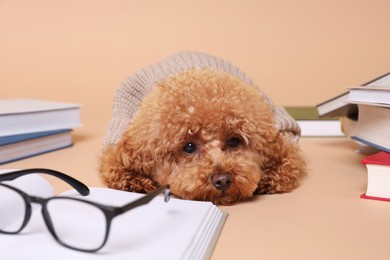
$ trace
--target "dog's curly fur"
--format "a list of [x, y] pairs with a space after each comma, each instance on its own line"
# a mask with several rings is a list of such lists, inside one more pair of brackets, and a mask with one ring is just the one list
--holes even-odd
[[[270, 194], [290, 191], [298, 186], [299, 177], [306, 173], [306, 166], [298, 146], [276, 128], [270, 104], [264, 102], [262, 94], [253, 87], [226, 73], [210, 69], [193, 69], [169, 77], [163, 81], [146, 96], [132, 121], [118, 143], [104, 150], [100, 162], [100, 171], [102, 179], [109, 187], [122, 190], [141, 192], [149, 192], [161, 185], [169, 184], [172, 194], [184, 199], [207, 200], [217, 204], [227, 205], [251, 198], [255, 194]], [[228, 176], [228, 184], [226, 189], [218, 189], [213, 181], [214, 176], [220, 174]]]

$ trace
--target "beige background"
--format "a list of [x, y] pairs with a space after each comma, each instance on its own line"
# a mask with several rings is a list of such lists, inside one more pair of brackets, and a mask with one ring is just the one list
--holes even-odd
[[[40, 0], [36, 1], [0, 0], [0, 98], [24, 97], [82, 103], [82, 127], [74, 130], [74, 147], [0, 166], [1, 169], [41, 167], [52, 168], [69, 174], [92, 186], [102, 186], [96, 172], [97, 159], [101, 148], [101, 142], [111, 111], [112, 98], [121, 81], [130, 74], [177, 51], [190, 50], [204, 51], [228, 60], [250, 75], [275, 102], [282, 105], [315, 105], [344, 91], [347, 86], [363, 83], [390, 70], [390, 0], [290, 1], [286, 0], [252, 1], [209, 0], [185, 1], [174, 0], [156, 1], [130, 1], [110, 0], [72, 1]], [[366, 169], [359, 162], [365, 155], [355, 153], [355, 145], [348, 138], [301, 138], [301, 144], [310, 172], [298, 189], [291, 193], [272, 196], [259, 196], [255, 200], [221, 208], [230, 214], [214, 252], [213, 259], [390, 259], [390, 250], [388, 245], [390, 208], [388, 203], [363, 200], [358, 197], [366, 188]], [[51, 179], [57, 193], [69, 189], [65, 184]]]
[[210, 1], [206, 0], [189, 1], [171, 0], [162, 1], [108, 0], [82, 1], [48, 0], [31, 1], [14, 0], [0, 0], [0, 74], [1, 98], [27, 97], [51, 99], [82, 103], [85, 107], [83, 112], [98, 111], [108, 118], [110, 110], [112, 97], [120, 82], [128, 75], [175, 52], [186, 50], [204, 51], [228, 60], [250, 75], [279, 105], [314, 105], [342, 92], [349, 85], [361, 84], [390, 70], [390, 0], [347, 0], [333, 1], [245, 0], [241, 1], [225, 0]]

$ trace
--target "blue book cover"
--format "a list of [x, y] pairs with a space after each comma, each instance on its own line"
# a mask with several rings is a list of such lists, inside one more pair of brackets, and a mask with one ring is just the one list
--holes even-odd
[[371, 142], [356, 136], [351, 136], [351, 139], [355, 140], [362, 143], [370, 146], [383, 151], [390, 152], [390, 149], [381, 145], [377, 144]]
[[6, 136], [0, 136], [0, 146], [24, 141], [34, 139], [43, 137], [47, 136], [64, 132], [71, 131], [70, 129], [62, 129], [60, 130], [56, 130], [40, 132], [31, 133], [14, 135]]
[[40, 132], [25, 134], [14, 135], [10, 136], [4, 136], [0, 137], [0, 165], [3, 164], [15, 161], [50, 152], [72, 146], [72, 142], [71, 129], [62, 129], [64, 130], [59, 130]]

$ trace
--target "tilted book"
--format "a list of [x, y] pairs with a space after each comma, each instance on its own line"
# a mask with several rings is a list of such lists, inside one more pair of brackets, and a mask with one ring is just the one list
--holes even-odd
[[81, 105], [61, 102], [55, 102], [43, 100], [27, 99], [8, 99], [4, 100], [0, 100], [0, 136], [7, 136], [21, 134], [64, 129], [72, 129], [80, 126], [80, 106]]
[[[357, 105], [349, 103], [349, 91], [340, 94], [335, 97], [325, 101], [321, 103], [316, 106], [318, 113], [320, 117], [337, 117], [346, 116], [352, 118], [357, 118], [358, 110]], [[379, 87], [388, 86], [390, 83], [390, 73], [387, 73], [362, 85], [363, 86], [372, 86]]]
[[[147, 204], [136, 208], [127, 212], [113, 220], [107, 244], [99, 251], [95, 253], [80, 252], [63, 247], [54, 240], [48, 231], [43, 221], [40, 209], [33, 211], [31, 221], [20, 234], [14, 235], [0, 234], [1, 259], [64, 259], [165, 259], [209, 259], [211, 256], [227, 217], [227, 213], [222, 211], [216, 206], [210, 202], [183, 200], [172, 198], [167, 204], [160, 195]], [[90, 188], [90, 194], [86, 197], [77, 194], [75, 190], [66, 191], [60, 196], [70, 196], [94, 201], [103, 204], [115, 206], [120, 206], [145, 195], [136, 193], [122, 191], [105, 188]], [[53, 191], [49, 183], [42, 177], [38, 175], [28, 175], [6, 183], [15, 186], [31, 195], [46, 197], [53, 196]], [[64, 219], [68, 217], [67, 212], [60, 212]], [[72, 221], [81, 221], [77, 218]]]
[[362, 160], [362, 164], [366, 165], [368, 178], [366, 194], [365, 192], [361, 197], [366, 199], [381, 200], [390, 202], [390, 153], [382, 151], [366, 158]]

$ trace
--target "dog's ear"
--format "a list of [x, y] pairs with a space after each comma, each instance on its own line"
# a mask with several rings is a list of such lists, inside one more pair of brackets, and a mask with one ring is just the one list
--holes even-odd
[[262, 151], [258, 151], [264, 156], [264, 160], [260, 168], [262, 172], [261, 178], [256, 192], [262, 194], [269, 194], [287, 192], [291, 191], [298, 186], [298, 181], [300, 177], [306, 174], [306, 165], [300, 150], [297, 144], [291, 142], [291, 138], [280, 132], [277, 132], [272, 138], [262, 145]]
[[158, 145], [156, 142], [156, 133], [144, 132], [150, 130], [143, 127], [133, 127], [130, 125], [126, 132], [123, 135], [120, 141], [104, 150], [100, 159], [100, 173], [103, 180], [110, 188], [140, 192], [148, 192], [154, 189], [160, 185], [153, 179], [153, 174], [158, 163], [158, 156], [156, 152], [158, 149]]
[[265, 194], [287, 192], [297, 187], [299, 177], [306, 173], [306, 166], [299, 148], [298, 144], [291, 141], [291, 137], [280, 131], [276, 128], [273, 119], [267, 114], [263, 114], [262, 120], [253, 120], [249, 121], [240, 128], [244, 139], [247, 143], [248, 148], [258, 156], [260, 179], [256, 193]]

